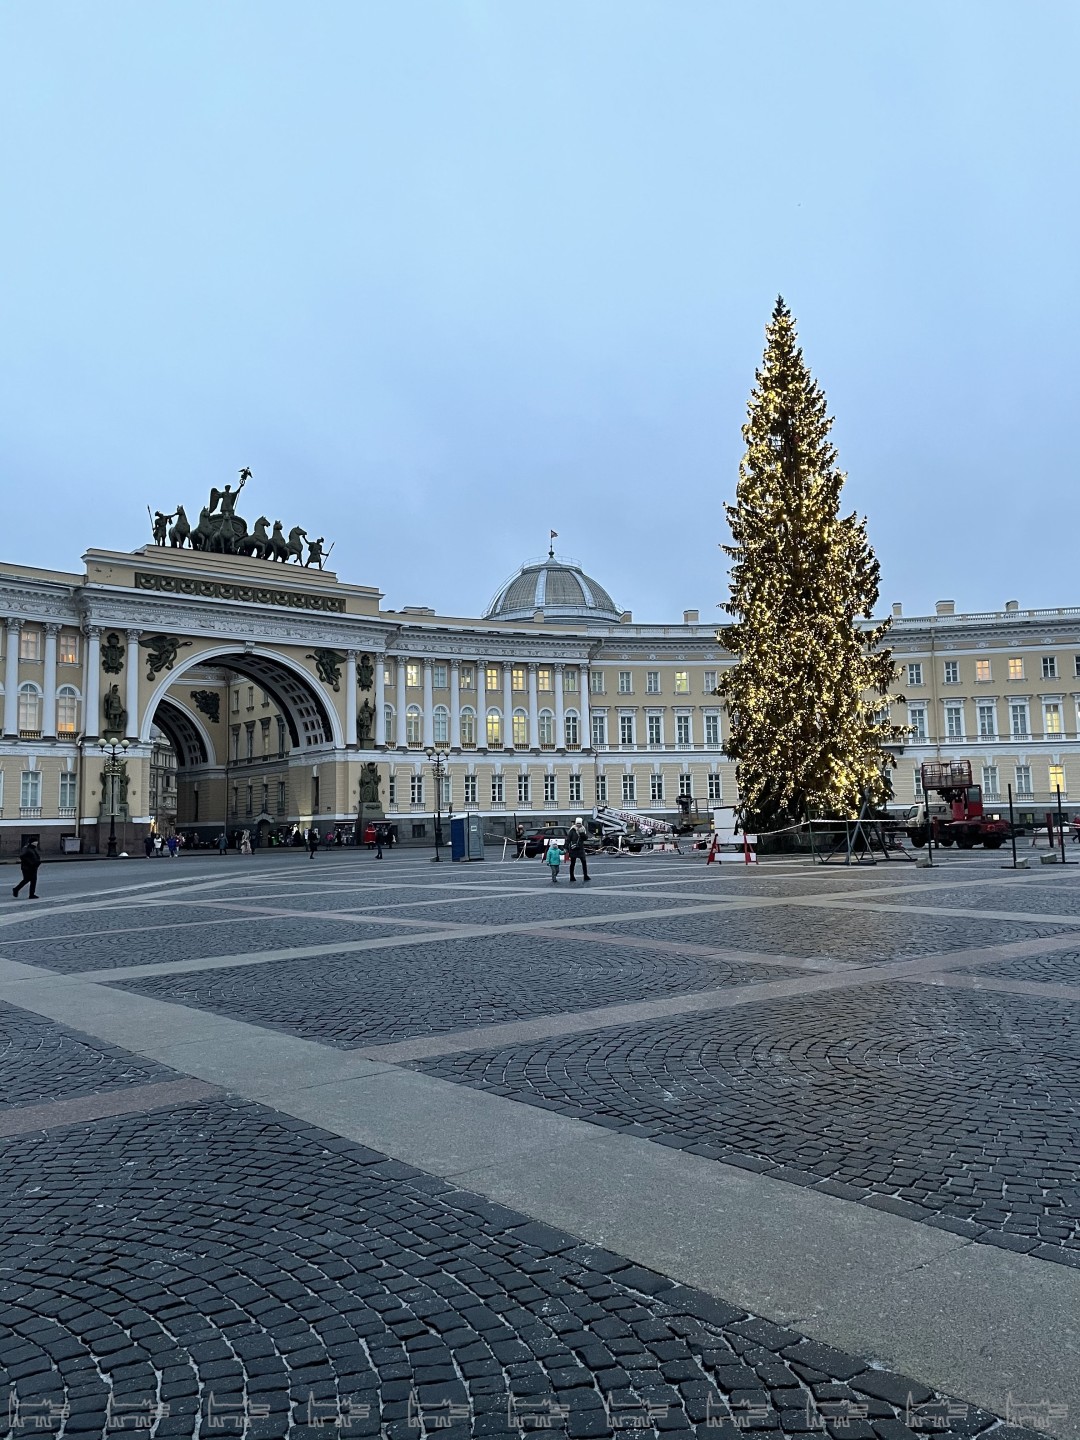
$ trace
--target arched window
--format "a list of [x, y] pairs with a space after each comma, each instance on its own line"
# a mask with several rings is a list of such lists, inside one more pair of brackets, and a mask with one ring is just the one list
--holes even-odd
[[554, 713], [546, 708], [539, 712], [538, 723], [539, 743], [542, 748], [554, 748], [555, 741], [554, 732]]
[[475, 748], [476, 742], [476, 714], [474, 709], [470, 707], [463, 707], [460, 717], [461, 743], [463, 748]]
[[26, 682], [19, 687], [18, 698], [18, 727], [21, 732], [40, 733], [42, 720], [42, 698], [40, 688], [32, 682]]
[[579, 716], [576, 710], [571, 709], [566, 712], [564, 717], [565, 741], [568, 749], [578, 749], [580, 745], [580, 739]]
[[384, 732], [385, 740], [387, 745], [393, 745], [396, 739], [394, 725], [395, 727], [395, 713], [393, 705], [388, 703], [384, 705]]
[[518, 708], [513, 713], [513, 744], [515, 748], [528, 748], [529, 743], [528, 726], [528, 717], [525, 710]]
[[61, 686], [57, 692], [56, 700], [57, 710], [57, 735], [65, 735], [77, 733], [78, 728], [79, 693], [74, 686]]
[[414, 704], [408, 706], [406, 712], [406, 742], [411, 747], [420, 747], [422, 743], [422, 714], [419, 706]]
[[447, 746], [449, 742], [449, 709], [443, 705], [436, 705], [433, 712], [433, 738], [436, 746]]
[[502, 715], [500, 709], [492, 707], [488, 710], [486, 720], [487, 746], [492, 749], [502, 749]]

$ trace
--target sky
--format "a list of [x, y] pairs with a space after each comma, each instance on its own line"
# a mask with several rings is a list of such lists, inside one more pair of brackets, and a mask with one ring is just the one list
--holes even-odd
[[297, 524], [335, 544], [329, 568], [386, 592], [385, 604], [478, 615], [507, 576], [548, 547], [580, 561], [638, 621], [668, 623], [695, 607], [708, 623], [727, 594], [724, 501], [734, 498], [747, 400], [776, 294], [794, 310], [806, 359], [829, 401], [849, 508], [865, 514], [882, 569], [881, 605], [924, 614], [945, 597], [964, 610], [1080, 604], [1069, 536], [1076, 534], [1077, 84], [1080, 8], [1071, 0], [857, 0], [343, 0], [37, 1], [0, 7], [0, 464], [4, 560], [77, 571], [86, 548], [132, 549], [149, 541], [147, 506], [196, 514], [212, 488], [253, 469], [239, 512]]

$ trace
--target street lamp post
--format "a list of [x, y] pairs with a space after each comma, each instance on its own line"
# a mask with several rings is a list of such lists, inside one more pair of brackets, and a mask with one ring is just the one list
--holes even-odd
[[440, 848], [442, 841], [442, 820], [441, 811], [443, 783], [447, 771], [446, 756], [441, 750], [430, 747], [425, 751], [432, 768], [435, 785], [435, 849], [434, 862], [441, 861]]
[[122, 756], [129, 747], [129, 740], [110, 731], [98, 743], [105, 759], [105, 774], [109, 787], [110, 827], [107, 849], [107, 858], [117, 858], [116, 825], [116, 780], [123, 773], [125, 761], [117, 758]]

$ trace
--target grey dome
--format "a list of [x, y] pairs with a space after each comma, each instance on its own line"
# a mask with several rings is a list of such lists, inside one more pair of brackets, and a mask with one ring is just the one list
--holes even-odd
[[500, 588], [485, 613], [484, 619], [510, 620], [532, 620], [537, 611], [542, 611], [545, 620], [551, 623], [607, 625], [620, 622], [620, 612], [604, 587], [587, 575], [576, 562], [557, 558], [550, 552], [545, 559], [528, 562]]

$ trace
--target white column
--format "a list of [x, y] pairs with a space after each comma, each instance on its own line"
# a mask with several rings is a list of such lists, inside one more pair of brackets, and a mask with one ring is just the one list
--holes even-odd
[[95, 626], [88, 626], [85, 631], [84, 673], [84, 712], [83, 729], [87, 737], [96, 737], [100, 735], [100, 628]]
[[512, 662], [503, 660], [503, 708], [504, 712], [503, 733], [503, 744], [505, 749], [511, 748], [513, 743], [513, 710], [514, 706], [512, 682]]
[[42, 734], [46, 737], [56, 737], [56, 690], [57, 638], [60, 627], [54, 623], [47, 623], [45, 627], [45, 638], [43, 684], [43, 709]]
[[6, 622], [6, 641], [7, 647], [5, 669], [4, 721], [3, 727], [5, 735], [18, 736], [18, 676], [20, 633], [23, 623], [20, 619], [8, 618]]
[[407, 749], [406, 728], [406, 666], [403, 657], [395, 657], [396, 671], [396, 706], [397, 710], [396, 721], [396, 743], [399, 749]]
[[482, 658], [477, 660], [477, 688], [478, 724], [477, 749], [487, 751], [487, 712], [490, 701], [486, 687], [487, 661]]
[[456, 751], [461, 749], [460, 702], [460, 661], [452, 660], [450, 665], [451, 679], [451, 721], [450, 740], [451, 748]]
[[589, 688], [589, 671], [587, 666], [580, 666], [579, 671], [579, 688], [581, 724], [581, 730], [580, 741], [582, 749], [592, 748]]
[[375, 706], [376, 710], [374, 734], [376, 747], [381, 748], [387, 744], [387, 739], [385, 725], [385, 657], [381, 655], [375, 655]]
[[433, 662], [426, 658], [423, 662], [423, 727], [422, 734], [424, 748], [433, 747], [434, 741], [433, 716]]
[[554, 683], [555, 687], [555, 743], [557, 750], [564, 750], [566, 745], [565, 728], [565, 714], [563, 680], [563, 664], [559, 663], [555, 667]]
[[537, 662], [528, 662], [528, 669], [529, 737], [530, 748], [534, 750], [539, 749], [538, 710], [538, 689]]
[[357, 675], [356, 671], [357, 655], [356, 650], [348, 650], [347, 655], [346, 714], [346, 746], [354, 749], [357, 745]]
[[139, 734], [139, 676], [140, 660], [138, 642], [141, 631], [129, 629], [126, 633], [127, 644], [126, 657], [126, 691], [125, 706], [127, 711], [126, 732], [127, 737], [137, 739]]

